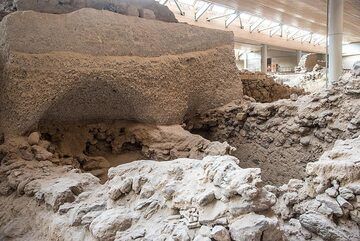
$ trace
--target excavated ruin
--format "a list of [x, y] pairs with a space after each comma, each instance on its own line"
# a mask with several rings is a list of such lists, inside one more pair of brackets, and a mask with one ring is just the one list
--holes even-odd
[[199, 134], [210, 140], [226, 141], [238, 150], [233, 154], [240, 160], [240, 167], [260, 167], [263, 172], [263, 180], [270, 183], [279, 184], [286, 182], [290, 179], [304, 177], [306, 164], [317, 160], [324, 151], [330, 149], [336, 140], [341, 139], [354, 138], [359, 136], [360, 100], [359, 95], [360, 83], [358, 78], [353, 77], [348, 73], [341, 78], [331, 89], [302, 96], [292, 95], [291, 99], [286, 99], [268, 103], [258, 103], [251, 99], [239, 100], [224, 106], [199, 115], [187, 121], [187, 129], [194, 133]]
[[0, 27], [0, 240], [19, 241], [193, 241], [356, 241], [360, 239], [360, 80], [356, 66], [329, 89], [309, 94], [300, 89], [282, 85], [266, 75], [238, 71], [234, 61], [232, 33], [180, 24], [169, 10], [153, 1], [108, 0], [0, 1], [6, 12]]

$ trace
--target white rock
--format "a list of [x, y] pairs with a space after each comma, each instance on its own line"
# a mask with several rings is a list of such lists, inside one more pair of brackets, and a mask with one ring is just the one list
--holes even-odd
[[100, 215], [95, 218], [90, 224], [89, 229], [94, 237], [95, 237], [99, 240], [108, 241], [113, 241], [115, 238], [116, 232], [120, 231], [124, 231], [128, 229], [132, 226], [133, 217], [126, 213], [125, 213], [123, 208], [117, 208], [111, 209], [105, 211]]
[[341, 196], [340, 195], [336, 197], [336, 199], [340, 206], [345, 209], [352, 210], [353, 210], [353, 206]]
[[206, 237], [199, 235], [198, 235], [192, 240], [195, 241], [210, 241], [212, 240], [208, 237]]
[[215, 200], [215, 195], [213, 191], [207, 191], [203, 193], [199, 196], [198, 201], [198, 202], [200, 206], [204, 206], [210, 203]]
[[198, 234], [205, 237], [210, 237], [211, 233], [211, 228], [207, 226], [203, 225], [202, 225], [198, 231]]
[[326, 194], [322, 194], [315, 197], [317, 198], [315, 199], [324, 204], [333, 211], [334, 215], [338, 216], [339, 217], [343, 215], [343, 212], [340, 206], [335, 199], [330, 197]]
[[346, 234], [336, 226], [337, 225], [327, 218], [327, 217], [315, 212], [312, 212], [300, 215], [299, 220], [302, 226], [308, 230], [316, 234], [325, 240], [333, 240], [344, 241], [349, 240]]
[[275, 240], [281, 240], [282, 234], [278, 227], [278, 221], [275, 219], [271, 219], [266, 217], [262, 215], [254, 214], [247, 214], [237, 220], [229, 225], [230, 229], [231, 238], [235, 241], [258, 241], [262, 240], [266, 241]]
[[334, 197], [335, 198], [338, 194], [338, 192], [336, 188], [335, 187], [331, 187], [325, 190], [326, 195], [327, 193], [330, 197]]
[[347, 188], [351, 190], [355, 195], [360, 195], [360, 182], [355, 182], [357, 183], [352, 183], [347, 186]]
[[217, 225], [218, 226], [213, 227], [212, 231], [211, 232], [211, 238], [217, 241], [231, 241], [230, 234], [228, 230], [225, 227]]
[[346, 200], [350, 200], [354, 199], [355, 195], [353, 193], [350, 189], [344, 187], [340, 187], [339, 190], [340, 196], [344, 198]]

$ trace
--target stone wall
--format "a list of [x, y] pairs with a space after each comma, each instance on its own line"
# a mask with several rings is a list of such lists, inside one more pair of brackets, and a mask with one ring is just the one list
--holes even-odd
[[0, 23], [0, 67], [2, 71], [0, 86], [1, 91], [0, 100], [0, 129], [9, 133], [22, 133], [36, 128], [39, 121], [93, 121], [118, 119], [159, 124], [170, 124], [181, 123], [186, 115], [216, 107], [242, 97], [242, 84], [234, 61], [232, 33], [190, 26], [185, 24], [170, 23], [127, 16], [107, 11], [91, 9], [83, 9], [70, 13], [56, 15], [29, 11], [10, 14]]
[[281, 99], [288, 99], [292, 94], [301, 95], [305, 93], [303, 89], [291, 87], [276, 82], [274, 79], [263, 73], [258, 72], [254, 73], [252, 72], [246, 71], [241, 73], [241, 79], [243, 84], [244, 90], [244, 94], [254, 99], [259, 102], [272, 102]]
[[308, 72], [313, 70], [316, 65], [321, 65], [319, 66], [325, 67], [326, 65], [323, 55], [315, 53], [308, 53], [310, 54], [303, 55], [300, 60], [299, 64], [295, 69], [296, 72]]

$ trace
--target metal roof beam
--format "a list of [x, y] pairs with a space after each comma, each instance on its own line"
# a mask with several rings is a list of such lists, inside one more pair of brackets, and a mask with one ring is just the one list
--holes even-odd
[[235, 13], [230, 13], [228, 14], [220, 15], [212, 17], [209, 17], [205, 19], [209, 22], [213, 20], [222, 18], [230, 16], [234, 14]]
[[239, 16], [240, 14], [241, 13], [237, 12], [235, 13], [227, 19], [225, 21], [225, 28], [228, 28]]
[[261, 29], [258, 30], [259, 34], [260, 33], [264, 31], [270, 30], [274, 28], [282, 26], [280, 25], [282, 24], [278, 24], [278, 25], [265, 28]]
[[195, 12], [195, 21], [198, 21], [203, 14], [214, 4], [212, 3], [205, 3], [204, 6], [203, 6]]
[[261, 20], [257, 25], [256, 24], [254, 28], [253, 29], [251, 24], [250, 28], [250, 33], [251, 33], [261, 25], [265, 20], [266, 19], [261, 19]]

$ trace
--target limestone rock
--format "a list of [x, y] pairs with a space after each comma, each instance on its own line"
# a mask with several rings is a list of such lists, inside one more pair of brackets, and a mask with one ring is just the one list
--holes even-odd
[[231, 238], [236, 241], [253, 241], [268, 240], [266, 241], [275, 240], [281, 240], [282, 235], [280, 230], [278, 229], [278, 225], [277, 221], [266, 217], [262, 215], [252, 214], [248, 214], [238, 219], [229, 226], [230, 230]]
[[211, 238], [212, 238], [217, 241], [229, 241], [231, 240], [229, 231], [225, 228], [222, 226], [214, 226], [212, 229], [211, 234]]
[[111, 241], [115, 239], [116, 232], [120, 231], [124, 231], [130, 228], [134, 219], [121, 208], [116, 209], [110, 209], [104, 212], [92, 221], [89, 227], [90, 231], [98, 240]]
[[311, 213], [302, 214], [299, 218], [301, 225], [313, 233], [315, 233], [323, 239], [328, 241], [332, 240], [337, 241], [342, 241], [349, 240], [349, 238], [346, 233], [344, 233], [341, 229], [337, 228], [335, 224], [324, 216], [318, 213], [315, 212]]

